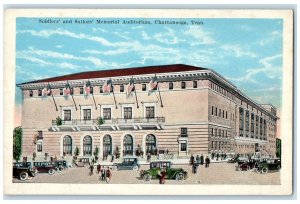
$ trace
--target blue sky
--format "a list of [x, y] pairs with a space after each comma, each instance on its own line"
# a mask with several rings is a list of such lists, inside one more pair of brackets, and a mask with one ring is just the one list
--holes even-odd
[[[280, 109], [281, 103], [282, 79], [282, 19], [167, 19], [170, 20], [185, 20], [189, 25], [169, 25], [155, 24], [155, 19], [149, 19], [153, 24], [115, 24], [95, 24], [95, 18], [93, 24], [75, 24], [73, 19], [73, 24], [63, 24], [61, 19], [60, 23], [54, 23], [48, 24], [38, 23], [39, 18], [18, 18], [16, 28], [16, 82], [20, 83], [33, 80], [61, 75], [85, 71], [111, 69], [155, 65], [182, 63], [202, 67], [211, 68], [229, 80], [247, 95], [259, 103], [271, 103]], [[21, 103], [21, 91], [16, 86], [16, 105]], [[192, 25], [190, 20], [203, 21], [202, 25]]]

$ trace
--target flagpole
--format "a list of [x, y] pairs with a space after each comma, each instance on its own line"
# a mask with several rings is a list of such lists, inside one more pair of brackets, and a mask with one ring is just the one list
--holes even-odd
[[58, 111], [57, 105], [53, 95], [51, 87], [48, 81], [48, 86], [50, 89], [51, 94], [53, 101], [55, 105], [56, 111]]
[[[71, 95], [74, 105], [75, 105], [76, 112], [77, 110], [77, 106], [74, 99], [73, 94], [72, 96], [70, 92], [70, 96]], [[70, 90], [71, 93], [71, 88], [67, 80], [68, 87]], [[73, 89], [73, 91], [74, 91], [74, 90]]]
[[[135, 84], [133, 83], [135, 95], [137, 106], [137, 108], [139, 108], [137, 96], [135, 86]], [[133, 80], [133, 77], [132, 78]]]
[[93, 93], [92, 96], [95, 106], [96, 111], [97, 110], [97, 106], [95, 100]]
[[157, 87], [159, 94], [161, 105], [162, 108], [163, 106], [163, 105], [160, 92], [159, 87], [157, 82]]
[[117, 109], [117, 105], [114, 92], [114, 88], [111, 80], [111, 85], [113, 93], [113, 96], [115, 104], [115, 108]]

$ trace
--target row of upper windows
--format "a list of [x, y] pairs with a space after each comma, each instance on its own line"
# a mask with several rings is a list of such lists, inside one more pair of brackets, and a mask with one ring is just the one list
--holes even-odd
[[[155, 107], [153, 106], [146, 106], [145, 109], [145, 117], [148, 118], [155, 118]], [[123, 110], [123, 119], [132, 119], [133, 117], [132, 111], [132, 107], [124, 107]], [[111, 120], [112, 118], [112, 109], [110, 108], [103, 108], [102, 111], [103, 112], [102, 116], [104, 120]], [[71, 109], [66, 109], [64, 110], [63, 111], [63, 120], [67, 121], [71, 121], [72, 119]], [[91, 109], [83, 109], [83, 120], [92, 120]]]
[[[222, 117], [223, 118], [228, 119], [228, 112], [224, 110], [219, 109], [216, 107], [212, 106], [211, 111], [211, 115], [214, 116]], [[234, 114], [233, 117], [234, 119]]]
[[230, 92], [223, 88], [213, 83], [211, 83], [211, 89], [218, 92], [219, 93], [223, 95], [232, 99], [233, 101], [233, 96]]
[[[125, 85], [121, 84], [119, 88], [120, 93], [125, 92]], [[187, 87], [187, 83], [184, 81], [182, 81], [181, 84], [181, 89], [186, 89]], [[174, 84], [173, 82], [169, 82], [168, 87], [169, 85], [169, 90], [173, 90], [174, 88]], [[198, 88], [198, 81], [193, 81], [193, 84], [192, 88]], [[147, 84], [142, 84], [142, 86], [141, 90], [143, 91], [147, 91]], [[103, 93], [103, 87], [104, 86], [100, 85], [99, 93]], [[39, 89], [38, 92], [38, 96], [42, 96], [42, 89]], [[84, 91], [83, 87], [79, 87], [80, 89], [80, 94], [83, 94], [84, 92]], [[29, 92], [29, 96], [32, 97], [33, 97], [33, 90], [30, 90]], [[70, 93], [72, 96], [74, 92], [74, 88], [70, 88]], [[90, 87], [90, 93], [93, 94], [94, 92], [94, 91], [93, 87]], [[110, 92], [113, 92], [114, 90], [114, 86], [111, 86], [110, 88]], [[60, 88], [60, 95], [63, 95], [63, 88]], [[153, 89], [156, 90], [157, 90], [157, 86]], [[47, 95], [51, 95], [50, 91]]]
[[219, 137], [226, 137], [227, 138], [229, 136], [227, 130], [224, 130], [211, 128], [211, 132], [212, 136]]

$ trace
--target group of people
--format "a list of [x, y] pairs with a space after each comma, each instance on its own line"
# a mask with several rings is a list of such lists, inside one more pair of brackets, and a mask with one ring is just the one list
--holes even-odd
[[205, 161], [205, 166], [206, 168], [209, 167], [210, 161], [209, 157], [207, 155], [204, 161], [204, 158], [203, 153], [199, 158], [199, 155], [196, 156], [196, 159], [193, 155], [193, 153], [190, 158], [190, 165], [192, 165], [192, 172], [193, 174], [197, 174], [198, 168], [199, 165], [203, 165]]
[[[110, 182], [112, 178], [112, 172], [110, 168], [108, 166], [107, 168], [103, 167], [99, 164], [97, 166], [97, 174], [100, 175], [99, 178], [99, 180], [104, 181], [107, 183], [111, 183]], [[89, 168], [90, 170], [89, 175], [92, 176], [94, 172], [93, 173], [94, 169], [94, 165], [92, 163]]]

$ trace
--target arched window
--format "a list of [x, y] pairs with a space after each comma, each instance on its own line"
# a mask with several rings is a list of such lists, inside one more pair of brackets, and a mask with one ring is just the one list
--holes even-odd
[[86, 155], [92, 155], [92, 137], [90, 136], [85, 136], [83, 139], [83, 153], [84, 157]]
[[156, 141], [156, 139], [154, 135], [150, 134], [146, 136], [146, 154], [151, 153], [149, 154], [153, 155], [157, 154]]
[[108, 154], [108, 155], [112, 153], [112, 139], [110, 135], [105, 135], [103, 138], [103, 151], [104, 155]]
[[123, 143], [123, 147], [124, 155], [133, 155], [133, 139], [131, 135], [128, 134], [124, 136]]
[[72, 155], [72, 138], [69, 136], [64, 136], [63, 141], [63, 153], [66, 155]]

